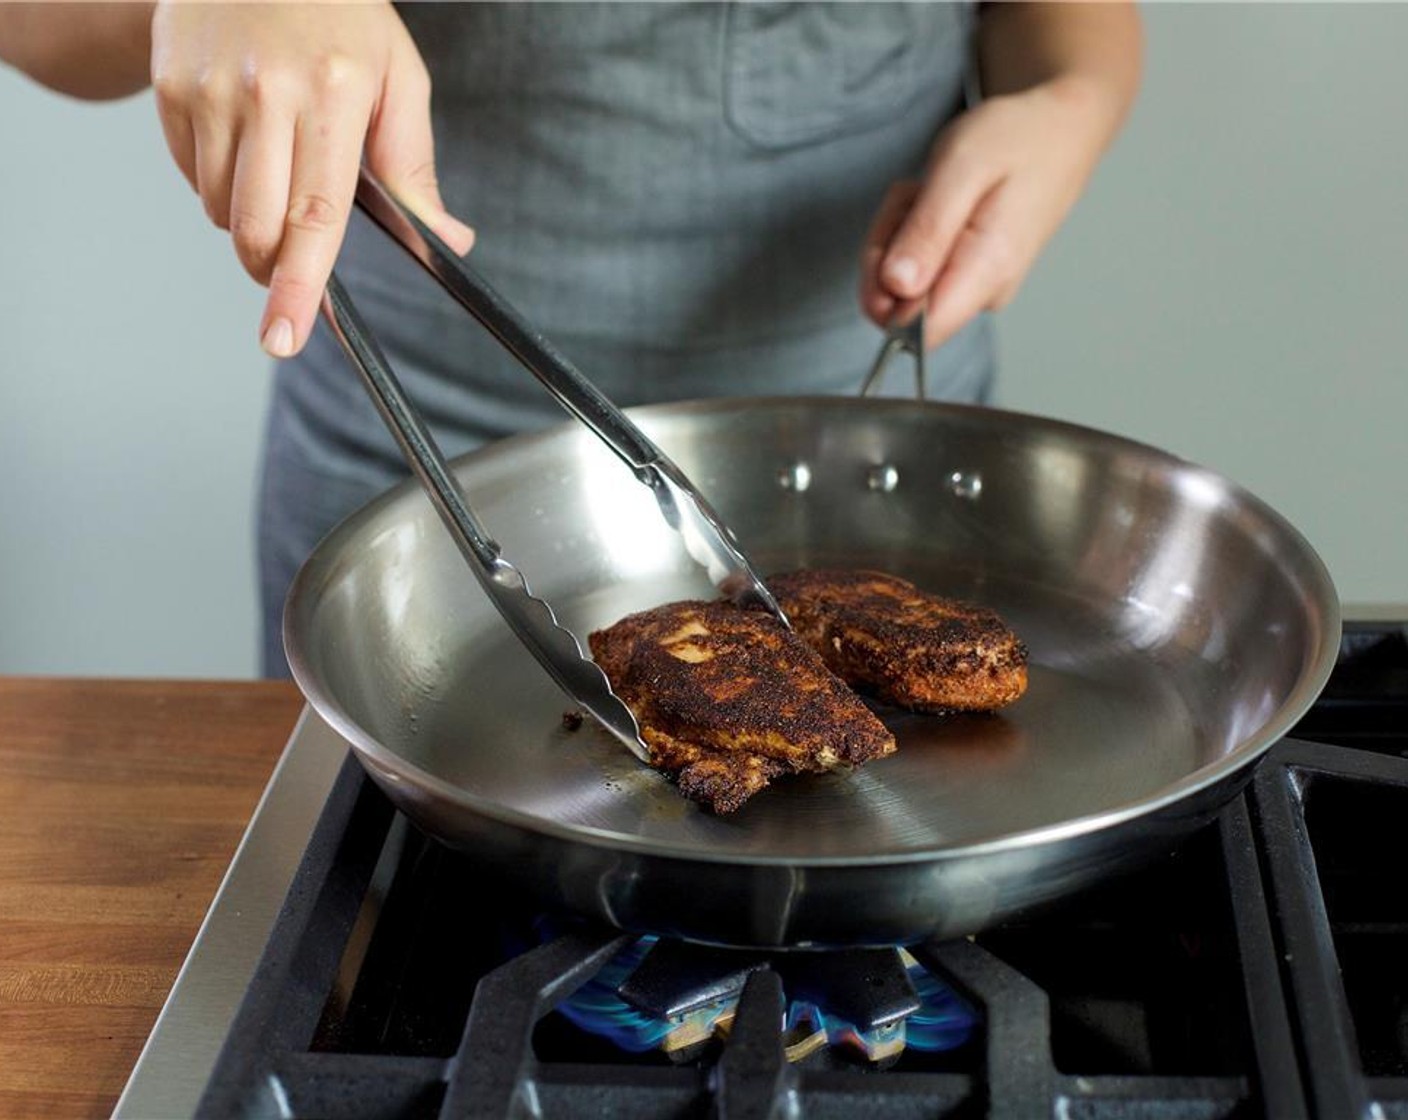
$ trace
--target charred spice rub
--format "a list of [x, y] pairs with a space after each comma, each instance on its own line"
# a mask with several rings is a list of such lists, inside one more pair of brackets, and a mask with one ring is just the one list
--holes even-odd
[[894, 752], [894, 737], [856, 695], [828, 670], [816, 652], [768, 615], [722, 602], [684, 601], [637, 613], [589, 636], [592, 653], [616, 691], [636, 715], [654, 767], [675, 777], [682, 793], [720, 813], [732, 812], [779, 775], [850, 767]]
[[767, 582], [799, 636], [818, 652], [829, 668], [852, 686], [865, 689], [884, 702], [920, 712], [991, 711], [1009, 704], [1021, 696], [1027, 687], [1027, 648], [996, 612], [984, 607], [933, 595], [900, 578], [880, 572], [857, 570], [803, 570], [770, 577]]

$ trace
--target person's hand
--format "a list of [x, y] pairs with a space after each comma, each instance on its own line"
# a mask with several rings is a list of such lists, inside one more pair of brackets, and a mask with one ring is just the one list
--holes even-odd
[[231, 232], [236, 253], [250, 275], [270, 289], [258, 332], [265, 351], [284, 358], [300, 350], [309, 336], [349, 218], [360, 160], [457, 252], [468, 252], [474, 232], [445, 211], [436, 183], [429, 106], [431, 81], [412, 40], [390, 4], [217, 4], [158, 2], [152, 21], [151, 73], [164, 134], [177, 164], [198, 193], [212, 222]]
[[1100, 94], [1076, 83], [1055, 81], [984, 101], [955, 120], [937, 139], [922, 182], [902, 181], [892, 185], [875, 218], [862, 249], [860, 298], [863, 312], [880, 326], [907, 321], [923, 309], [927, 346], [938, 346], [981, 311], [1000, 309], [1012, 299], [1039, 253], [1073, 205], [1096, 162], [1105, 138], [1105, 111], [1089, 102]]

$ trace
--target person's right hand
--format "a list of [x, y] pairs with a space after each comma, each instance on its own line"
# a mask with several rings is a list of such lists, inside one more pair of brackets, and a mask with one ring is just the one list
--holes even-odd
[[152, 22], [151, 74], [167, 145], [216, 226], [230, 231], [241, 263], [269, 292], [259, 331], [263, 349], [278, 358], [297, 354], [308, 338], [346, 228], [361, 160], [450, 246], [463, 254], [472, 246], [474, 232], [445, 211], [436, 182], [429, 108], [431, 80], [412, 40], [390, 4], [206, 4], [173, 1], [157, 3]]

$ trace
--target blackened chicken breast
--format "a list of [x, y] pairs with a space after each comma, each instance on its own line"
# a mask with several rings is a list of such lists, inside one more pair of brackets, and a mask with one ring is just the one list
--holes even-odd
[[732, 812], [779, 775], [850, 767], [894, 752], [894, 737], [847, 686], [829, 671], [816, 651], [766, 613], [741, 609], [727, 602], [682, 601], [639, 612], [589, 636], [590, 651], [620, 697], [634, 712], [655, 767], [675, 777], [683, 794], [721, 813]]
[[866, 570], [803, 570], [770, 577], [767, 582], [797, 634], [816, 650], [829, 668], [849, 684], [869, 691], [884, 702], [922, 712], [994, 710], [1021, 697], [1027, 686], [1027, 648], [995, 612], [987, 608], [930, 594], [895, 576]]

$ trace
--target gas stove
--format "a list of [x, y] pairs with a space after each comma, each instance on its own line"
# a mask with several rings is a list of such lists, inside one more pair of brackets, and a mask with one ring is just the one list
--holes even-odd
[[116, 1111], [116, 1116], [681, 1117], [1295, 1118], [1408, 1117], [1408, 877], [1400, 858], [1408, 828], [1408, 630], [1400, 620], [1347, 622], [1339, 665], [1319, 701], [1217, 820], [1138, 872], [969, 939], [888, 949], [773, 954], [683, 945], [540, 913], [508, 884], [486, 883], [473, 858], [426, 839], [396, 813], [324, 723], [307, 713], [294, 734]]

